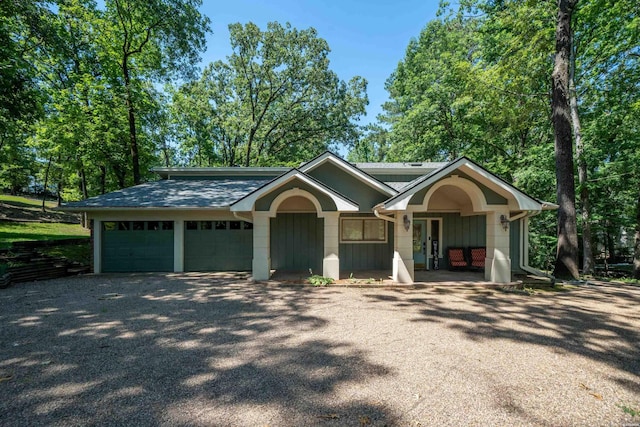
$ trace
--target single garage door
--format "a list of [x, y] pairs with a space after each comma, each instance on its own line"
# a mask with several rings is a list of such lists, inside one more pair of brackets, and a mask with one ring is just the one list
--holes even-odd
[[248, 271], [252, 270], [253, 246], [253, 223], [241, 221], [186, 221], [184, 237], [184, 265], [185, 271]]
[[103, 223], [102, 248], [102, 271], [107, 272], [150, 272], [173, 271], [174, 263], [174, 240], [173, 221], [121, 221], [111, 222], [107, 221]]

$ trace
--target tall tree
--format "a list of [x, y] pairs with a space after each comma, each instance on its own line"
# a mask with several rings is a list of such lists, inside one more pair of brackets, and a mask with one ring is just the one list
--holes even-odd
[[556, 262], [554, 269], [554, 276], [564, 278], [578, 278], [578, 244], [575, 199], [575, 191], [571, 113], [569, 103], [569, 75], [572, 33], [571, 25], [572, 15], [578, 0], [558, 0], [556, 35], [556, 51], [552, 76], [552, 117], [554, 132], [556, 167], [558, 214], [558, 238]]
[[195, 65], [199, 62], [199, 55], [205, 48], [204, 36], [209, 30], [209, 19], [198, 12], [201, 0], [106, 0], [106, 15], [112, 25], [103, 32], [103, 41], [108, 47], [108, 57], [118, 58], [118, 66], [121, 77], [120, 81], [126, 106], [129, 137], [129, 144], [134, 185], [141, 183], [140, 162], [140, 146], [138, 135], [139, 124], [136, 123], [140, 106], [138, 93], [142, 81], [147, 80], [155, 81], [166, 80], [172, 77], [188, 77], [193, 73]]
[[309, 158], [338, 143], [356, 140], [357, 126], [353, 122], [363, 114], [366, 103], [366, 81], [360, 77], [354, 77], [346, 84], [329, 67], [327, 42], [318, 36], [315, 29], [298, 30], [272, 21], [264, 32], [253, 23], [229, 25], [232, 51], [226, 62], [218, 61], [206, 67], [200, 80], [183, 86], [174, 94], [174, 107], [175, 121], [184, 152], [189, 156], [192, 164], [203, 165], [243, 165], [298, 164], [301, 159]]

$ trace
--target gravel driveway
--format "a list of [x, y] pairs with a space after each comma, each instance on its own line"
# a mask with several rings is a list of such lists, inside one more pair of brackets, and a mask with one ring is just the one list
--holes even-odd
[[569, 292], [522, 295], [484, 289], [454, 288], [406, 289], [280, 287], [250, 284], [242, 277], [218, 275], [165, 275], [89, 276], [18, 285], [0, 292], [0, 425], [67, 425], [340, 426], [382, 425], [405, 426], [448, 425], [640, 425], [640, 395], [640, 287], [617, 285], [582, 286]]

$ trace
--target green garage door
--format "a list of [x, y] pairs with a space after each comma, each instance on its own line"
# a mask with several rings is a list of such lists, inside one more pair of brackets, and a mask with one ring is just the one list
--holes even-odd
[[248, 271], [252, 270], [253, 246], [253, 224], [242, 221], [186, 221], [184, 236], [184, 265], [185, 271]]
[[151, 272], [174, 271], [174, 240], [173, 221], [118, 221], [116, 222], [103, 222], [102, 249], [102, 272]]

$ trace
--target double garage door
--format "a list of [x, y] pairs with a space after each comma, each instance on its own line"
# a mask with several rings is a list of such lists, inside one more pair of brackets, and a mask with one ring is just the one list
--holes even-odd
[[[102, 223], [102, 253], [103, 257], [102, 270], [106, 272], [157, 272], [174, 271], [174, 221], [108, 221]], [[251, 270], [253, 246], [252, 235], [252, 224], [242, 221], [185, 221], [184, 240], [184, 271], [206, 271]]]

